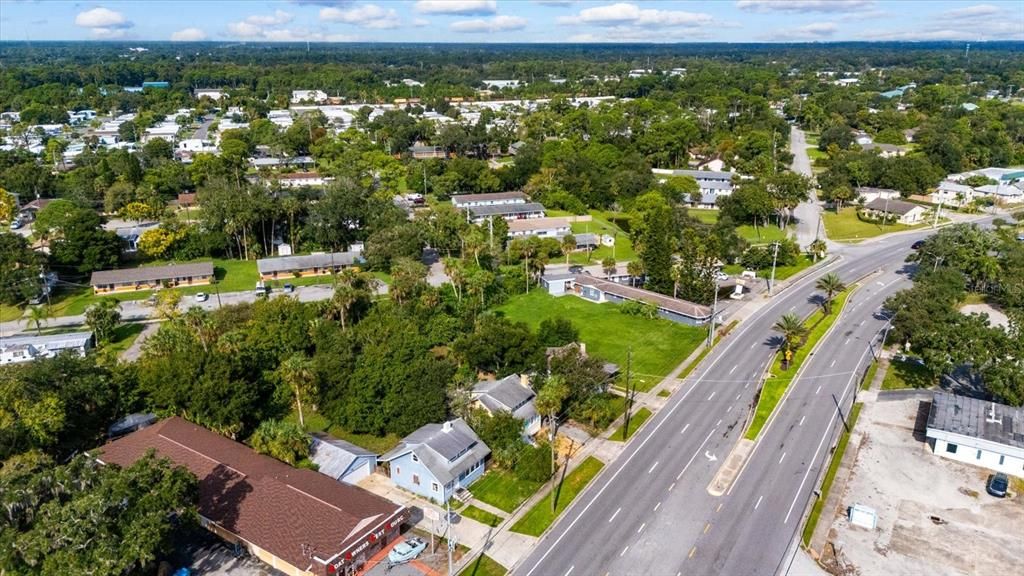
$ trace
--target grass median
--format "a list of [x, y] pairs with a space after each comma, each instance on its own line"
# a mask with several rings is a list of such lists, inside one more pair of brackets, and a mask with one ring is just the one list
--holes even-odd
[[[815, 502], [804, 528], [802, 538], [804, 545], [808, 546], [821, 515], [830, 490], [843, 457], [850, 435], [849, 431], [844, 431], [834, 452], [821, 488], [821, 495]], [[859, 415], [862, 405], [861, 403], [855, 403], [849, 415], [848, 420], [849, 430], [853, 430]]]
[[502, 576], [507, 574], [507, 570], [500, 564], [485, 554], [482, 554], [471, 561], [458, 576]]
[[851, 287], [836, 296], [832, 305], [833, 313], [826, 316], [820, 308], [803, 321], [810, 331], [804, 344], [794, 353], [792, 362], [786, 371], [782, 369], [782, 353], [777, 354], [770, 370], [770, 377], [766, 379], [762, 387], [753, 419], [745, 435], [746, 439], [755, 440], [761, 431], [803, 364], [820, 340], [839, 317], [853, 288]]
[[629, 428], [624, 433], [623, 429], [625, 424], [619, 427], [609, 438], [609, 440], [616, 441], [625, 441], [630, 439], [642, 425], [645, 422], [651, 417], [652, 413], [647, 407], [642, 407], [634, 413], [633, 413], [629, 421]]
[[[539, 501], [517, 522], [512, 526], [511, 531], [532, 536], [539, 537], [570, 504], [575, 498], [600, 471], [605, 465], [593, 457], [588, 457], [574, 470], [566, 476], [563, 482]], [[552, 499], [557, 496], [555, 513], [552, 513]]]

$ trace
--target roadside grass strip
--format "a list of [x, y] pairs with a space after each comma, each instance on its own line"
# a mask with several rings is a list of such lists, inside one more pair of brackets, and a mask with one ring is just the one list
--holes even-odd
[[642, 425], [645, 422], [651, 417], [652, 413], [648, 408], [642, 407], [633, 414], [629, 421], [629, 428], [625, 432], [625, 437], [623, 436], [625, 424], [616, 429], [614, 433], [609, 437], [609, 440], [622, 442], [630, 439]]
[[[820, 491], [820, 496], [815, 502], [803, 530], [802, 539], [804, 545], [808, 547], [823, 510], [825, 503], [846, 449], [851, 432], [844, 431], [834, 452]], [[863, 403], [855, 403], [848, 418], [849, 430], [853, 431]]]
[[770, 377], [766, 378], [761, 390], [754, 416], [744, 437], [751, 440], [756, 439], [803, 364], [820, 340], [825, 335], [841, 314], [853, 286], [835, 296], [833, 306], [833, 314], [825, 315], [823, 309], [818, 309], [805, 319], [804, 325], [811, 329], [804, 344], [795, 352], [788, 370], [783, 371], [782, 366], [783, 356], [781, 351], [775, 354], [775, 358], [770, 370]]
[[474, 483], [471, 490], [474, 497], [482, 502], [508, 513], [511, 513], [540, 488], [542, 483], [534, 482], [518, 479], [510, 472], [492, 467], [486, 474]]
[[490, 527], [496, 527], [504, 519], [490, 512], [481, 509], [472, 505], [470, 505], [458, 512], [462, 516], [472, 519]]
[[[539, 537], [570, 504], [575, 498], [600, 471], [605, 465], [594, 457], [587, 457], [578, 467], [566, 476], [563, 482], [539, 501], [517, 522], [512, 527], [510, 531], [536, 537]], [[552, 513], [551, 498], [557, 496], [556, 503], [556, 511]]]
[[481, 554], [470, 562], [458, 576], [504, 576], [508, 571], [500, 564], [485, 554]]

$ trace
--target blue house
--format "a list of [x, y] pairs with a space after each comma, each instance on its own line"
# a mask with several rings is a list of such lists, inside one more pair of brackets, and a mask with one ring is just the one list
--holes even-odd
[[445, 502], [460, 489], [468, 486], [483, 474], [486, 460], [491, 450], [482, 442], [465, 421], [460, 418], [440, 424], [427, 424], [404, 438], [394, 449], [381, 456], [381, 461], [390, 464], [390, 478], [399, 487], [436, 502]]
[[476, 382], [471, 392], [474, 407], [481, 409], [493, 416], [497, 412], [508, 412], [523, 422], [522, 436], [528, 441], [532, 441], [532, 437], [541, 429], [541, 417], [535, 407], [534, 400], [536, 395], [530, 386], [528, 377], [524, 375], [512, 374], [502, 379]]
[[312, 440], [310, 450], [310, 459], [318, 465], [318, 471], [339, 481], [349, 484], [355, 484], [372, 473], [376, 466], [378, 454], [323, 433], [312, 434]]

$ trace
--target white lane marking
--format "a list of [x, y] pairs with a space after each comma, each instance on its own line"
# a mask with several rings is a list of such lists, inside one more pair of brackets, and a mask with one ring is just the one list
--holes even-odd
[[866, 321], [862, 321], [856, 325], [859, 326], [857, 327], [863, 326], [865, 322]]
[[730, 376], [738, 367], [738, 365], [735, 365], [729, 372]]
[[831, 362], [830, 367], [830, 368], [835, 366], [837, 359], [835, 359]]
[[727, 413], [731, 412], [731, 411], [733, 407], [731, 404], [727, 409]]
[[651, 474], [659, 464], [659, 461], [655, 461], [655, 462], [651, 467], [648, 472], [648, 474]]
[[849, 344], [850, 340], [850, 338], [847, 338], [844, 343], [844, 345]]
[[758, 508], [763, 498], [763, 494], [761, 497], [760, 495], [754, 507], [755, 511]]
[[744, 389], [745, 389], [749, 386], [750, 382], [748, 380], [744, 385]]
[[784, 459], [786, 455], [785, 451], [780, 458], [778, 463], [781, 464]]
[[757, 378], [758, 374], [758, 371], [755, 370], [752, 374], [751, 377], [753, 378]]
[[[704, 446], [717, 429], [716, 427], [709, 433], [693, 455], [677, 476], [676, 480], [678, 481], [692, 463], [697, 456], [700, 453]], [[673, 487], [676, 485], [673, 483]]]
[[820, 392], [821, 388], [821, 386], [820, 384], [816, 390], [815, 395], [816, 395]]
[[573, 566], [575, 565], [571, 566], [569, 570], [566, 572], [564, 576], [569, 576], [569, 574], [573, 571], [575, 566]]
[[620, 557], [624, 556], [624, 554], [628, 551], [629, 547], [628, 545], [627, 545], [620, 554]]
[[[821, 440], [810, 462], [806, 469], [804, 476], [798, 488], [784, 520], [784, 525], [788, 522], [796, 503], [813, 467], [813, 463], [817, 460], [820, 451], [831, 434], [834, 423], [838, 415], [838, 411], [834, 411]], [[844, 402], [851, 385], [857, 374], [857, 370], [854, 370], [845, 388], [839, 401], [840, 407]], [[868, 353], [871, 352], [871, 348], [867, 347], [856, 364], [859, 367]]]
[[646, 526], [646, 523], [643, 523], [639, 528], [637, 531], [638, 534], [641, 533]]
[[680, 434], [684, 434], [689, 427], [691, 423], [687, 423], [686, 426], [685, 426], [681, 429]]
[[714, 396], [716, 392], [714, 391], [709, 395], [708, 400], [710, 401]]
[[741, 394], [737, 394], [737, 395], [735, 399], [735, 400], [739, 400], [741, 398]]
[[716, 424], [716, 428], [721, 424], [722, 420], [721, 418]]
[[662, 503], [660, 500], [654, 507], [653, 511], [657, 511], [660, 507]]
[[674, 490], [673, 489], [676, 485], [675, 481], [674, 483], [672, 483], [668, 490], [670, 491]]
[[800, 422], [799, 421], [798, 426], [802, 426], [802, 425], [804, 422], [806, 416], [802, 416]]
[[796, 305], [795, 305], [793, 306], [788, 310], [791, 312], [795, 311]]
[[752, 349], [759, 343], [755, 341], [750, 347], [750, 349]]
[[621, 507], [617, 509], [609, 519], [608, 522], [610, 523], [616, 518], [617, 514], [621, 511]]

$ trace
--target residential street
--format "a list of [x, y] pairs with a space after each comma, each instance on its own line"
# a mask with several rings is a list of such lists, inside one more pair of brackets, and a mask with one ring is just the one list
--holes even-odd
[[[619, 459], [609, 465], [514, 572], [526, 576], [577, 574], [700, 574], [771, 575], [786, 567], [806, 504], [817, 486], [818, 470], [841, 423], [835, 406], [848, 410], [857, 378], [869, 360], [868, 345], [885, 322], [876, 312], [886, 297], [909, 283], [902, 271], [910, 243], [931, 233], [922, 231], [843, 248], [843, 258], [796, 282], [750, 316], [708, 356], [703, 367], [634, 438]], [[883, 268], [883, 272], [866, 279], [817, 353], [808, 358], [802, 376], [794, 383], [730, 491], [718, 498], [706, 491], [721, 464], [741, 434], [761, 376], [778, 343], [771, 326], [784, 312], [806, 315], [814, 309], [815, 279], [831, 269], [849, 283]]]
[[[799, 204], [793, 213], [797, 219], [797, 241], [802, 248], [806, 248], [818, 237], [824, 238], [825, 234], [823, 227], [819, 230], [820, 218], [823, 207], [817, 200], [815, 189], [811, 189], [811, 201]], [[807, 145], [804, 132], [795, 125], [791, 127], [789, 148], [794, 157], [791, 169], [795, 172], [813, 178], [810, 159], [806, 149]]]

